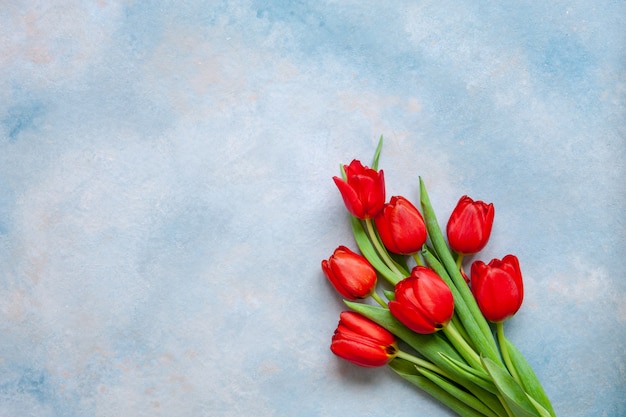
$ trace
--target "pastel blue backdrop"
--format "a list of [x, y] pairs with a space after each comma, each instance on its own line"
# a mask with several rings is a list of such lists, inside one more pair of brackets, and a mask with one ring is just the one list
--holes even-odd
[[429, 1], [62, 1], [1, 1], [0, 22], [0, 416], [451, 416], [450, 412], [385, 369], [360, 369], [333, 356], [328, 346], [343, 304], [322, 275], [319, 263], [341, 244], [355, 248], [342, 200], [330, 178], [355, 157], [369, 163], [381, 133], [386, 139], [379, 166], [385, 171], [389, 195], [401, 194], [417, 201], [417, 176], [423, 176], [442, 224], [462, 194], [495, 203], [496, 219], [490, 245], [474, 259], [489, 260], [512, 252], [520, 258], [527, 292], [523, 308], [507, 325], [508, 335], [529, 358], [560, 416], [626, 416], [626, 256], [625, 193], [626, 2], [620, 0], [535, 2]]

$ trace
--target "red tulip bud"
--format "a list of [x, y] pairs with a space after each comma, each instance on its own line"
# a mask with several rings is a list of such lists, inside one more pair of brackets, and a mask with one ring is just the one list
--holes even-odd
[[403, 197], [399, 196], [393, 196], [388, 204], [385, 204], [382, 210], [375, 218], [375, 223], [381, 239], [386, 248], [392, 252], [406, 255], [414, 253], [421, 249], [427, 238], [427, 232], [424, 220], [421, 214], [418, 210], [410, 201]]
[[356, 312], [345, 311], [340, 314], [340, 320], [337, 328], [332, 338], [331, 351], [336, 355], [354, 364], [364, 367], [377, 367], [385, 365], [397, 355], [398, 347], [394, 336], [388, 331], [379, 325]]
[[502, 260], [494, 259], [487, 265], [481, 261], [475, 261], [471, 267], [471, 288], [480, 309], [486, 319], [492, 322], [500, 322], [515, 314], [521, 306], [523, 299], [523, 282], [518, 260], [514, 255], [506, 255]]
[[429, 334], [441, 329], [450, 321], [454, 312], [454, 300], [450, 289], [447, 285], [432, 269], [422, 266], [418, 266], [412, 269], [410, 277], [404, 279], [395, 286], [395, 300], [388, 303], [391, 313], [401, 322], [410, 329], [421, 334]]
[[379, 171], [363, 166], [359, 160], [353, 160], [349, 166], [344, 166], [347, 182], [338, 177], [332, 177], [341, 194], [347, 209], [351, 214], [360, 219], [373, 218], [382, 208], [385, 202], [385, 188], [384, 175], [382, 170]]
[[447, 226], [447, 234], [450, 247], [455, 251], [464, 254], [470, 254], [478, 252], [483, 249], [487, 242], [491, 232], [494, 216], [494, 209], [493, 204], [487, 204], [481, 201], [475, 201], [467, 196], [463, 196], [458, 202], [449, 219]]
[[322, 269], [327, 278], [339, 293], [344, 297], [352, 300], [365, 298], [373, 292], [377, 281], [376, 271], [367, 259], [344, 246], [339, 246], [334, 252], [329, 259], [321, 262]]

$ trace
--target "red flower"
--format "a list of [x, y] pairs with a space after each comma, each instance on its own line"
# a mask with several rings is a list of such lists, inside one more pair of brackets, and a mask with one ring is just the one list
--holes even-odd
[[388, 204], [385, 204], [382, 210], [375, 218], [375, 223], [380, 236], [383, 243], [388, 250], [395, 253], [408, 255], [417, 252], [423, 245], [427, 238], [427, 232], [424, 220], [421, 214], [411, 202], [402, 196], [393, 196]]
[[347, 209], [351, 214], [360, 219], [373, 218], [382, 208], [385, 202], [385, 190], [384, 175], [382, 170], [378, 171], [365, 167], [357, 160], [353, 160], [349, 166], [344, 166], [347, 182], [338, 177], [332, 177], [341, 194]]
[[321, 262], [322, 269], [327, 278], [339, 293], [344, 297], [351, 300], [365, 298], [371, 294], [375, 287], [377, 280], [376, 272], [367, 259], [344, 246], [339, 246], [334, 252], [329, 259]]
[[337, 328], [332, 338], [330, 349], [336, 355], [354, 364], [364, 367], [377, 367], [385, 365], [395, 357], [398, 351], [398, 347], [394, 336], [388, 331], [374, 322], [355, 312], [345, 311], [340, 314], [340, 320]]
[[454, 312], [454, 300], [450, 289], [447, 285], [432, 269], [422, 266], [418, 266], [412, 269], [410, 277], [404, 279], [395, 286], [395, 300], [388, 303], [391, 313], [401, 322], [410, 329], [421, 334], [429, 334], [441, 329], [450, 321]]
[[514, 255], [506, 255], [502, 260], [494, 259], [487, 265], [481, 261], [475, 261], [471, 267], [471, 288], [480, 309], [486, 319], [492, 322], [500, 322], [515, 314], [521, 306], [523, 299], [523, 282], [518, 260]]
[[455, 251], [464, 254], [470, 254], [478, 252], [486, 245], [491, 232], [494, 216], [494, 209], [493, 204], [487, 204], [481, 201], [475, 201], [467, 196], [463, 196], [458, 202], [449, 219], [447, 226], [447, 234], [450, 247]]

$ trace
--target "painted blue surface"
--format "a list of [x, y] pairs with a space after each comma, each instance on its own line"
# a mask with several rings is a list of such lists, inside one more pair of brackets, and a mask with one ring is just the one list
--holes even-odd
[[330, 178], [354, 157], [369, 162], [380, 134], [386, 137], [380, 165], [385, 171], [389, 193], [417, 199], [417, 176], [423, 176], [442, 225], [461, 194], [495, 203], [496, 220], [489, 246], [475, 258], [486, 260], [514, 252], [520, 259], [527, 289], [523, 308], [507, 325], [508, 334], [534, 366], [560, 416], [623, 416], [626, 412], [626, 360], [625, 168], [626, 2], [618, 1], [518, 2], [512, 5], [462, 2], [269, 2], [244, 0], [231, 2], [23, 2], [3, 5], [0, 15], [0, 357], [0, 416], [337, 416], [447, 416], [451, 413], [386, 370], [364, 370], [338, 360], [327, 349], [343, 305], [323, 276], [319, 265], [339, 244], [355, 247], [342, 201]]

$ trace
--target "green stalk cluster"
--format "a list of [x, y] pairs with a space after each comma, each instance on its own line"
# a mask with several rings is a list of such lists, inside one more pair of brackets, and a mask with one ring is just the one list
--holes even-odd
[[[424, 182], [420, 177], [420, 202], [429, 237], [429, 243], [425, 244], [421, 253], [412, 256], [416, 264], [429, 266], [445, 281], [453, 294], [455, 311], [452, 320], [439, 332], [425, 335], [416, 333], [406, 327], [390, 313], [385, 300], [375, 292], [373, 296], [379, 306], [362, 303], [345, 301], [350, 308], [384, 327], [402, 341], [402, 349], [396, 358], [389, 363], [390, 368], [399, 375], [437, 399], [461, 416], [474, 417], [556, 417], [551, 404], [532, 368], [517, 348], [504, 336], [503, 323], [495, 324], [496, 332], [483, 316], [460, 270], [460, 262], [447, 245], [431, 204]], [[351, 222], [355, 239], [360, 250], [390, 286], [394, 286], [410, 274], [407, 261], [389, 253], [383, 245], [371, 220], [360, 220], [352, 216]], [[382, 136], [371, 167], [377, 169], [382, 143]], [[387, 300], [393, 299], [393, 291], [386, 290], [384, 294]]]

